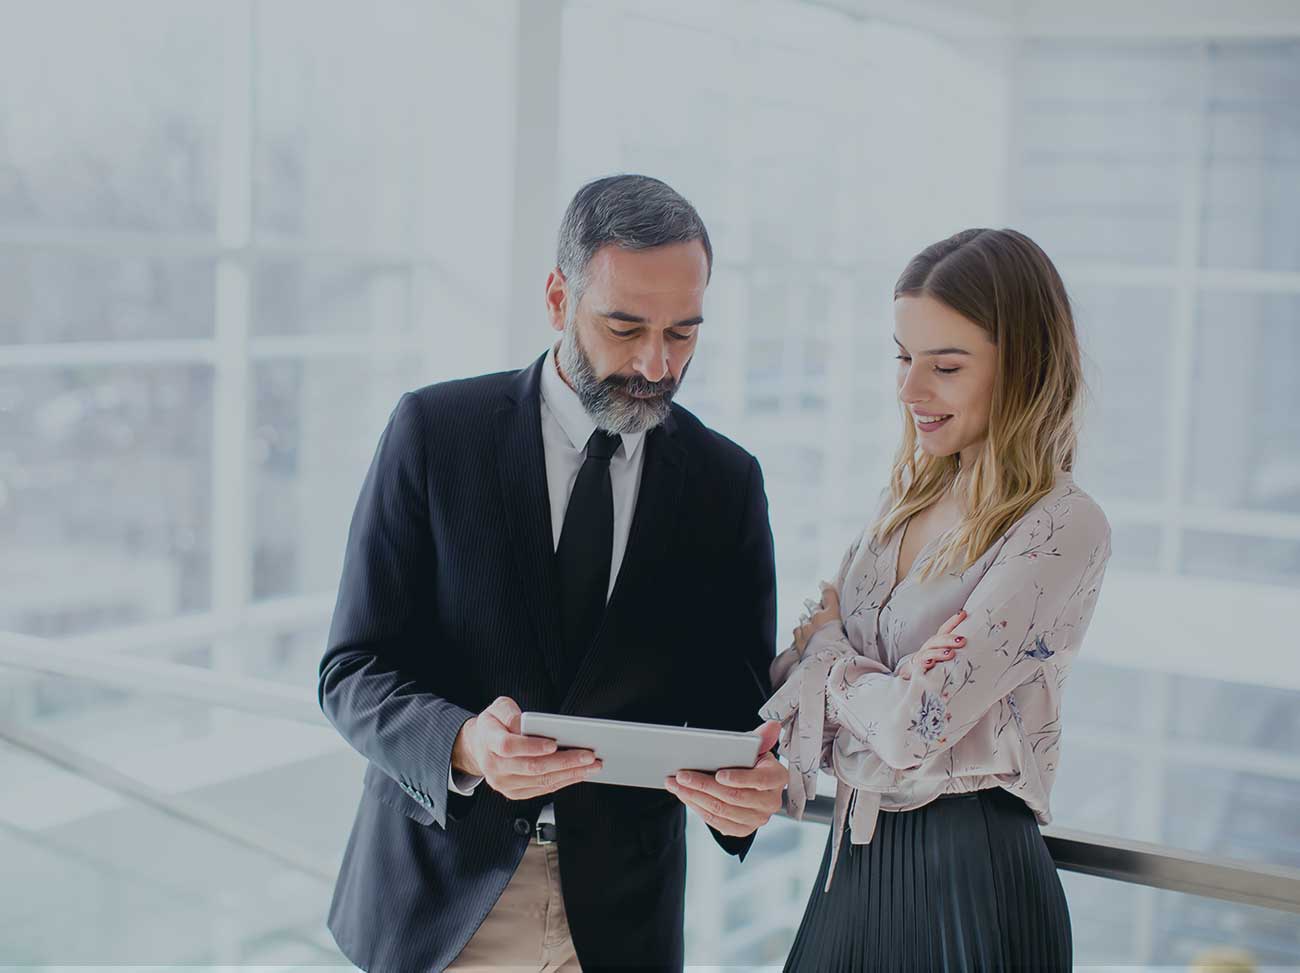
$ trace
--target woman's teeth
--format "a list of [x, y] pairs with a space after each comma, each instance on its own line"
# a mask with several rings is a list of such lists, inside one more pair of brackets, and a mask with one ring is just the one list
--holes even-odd
[[946, 419], [951, 418], [951, 414], [947, 415], [923, 416], [913, 414], [916, 421], [923, 425], [928, 425], [940, 422]]

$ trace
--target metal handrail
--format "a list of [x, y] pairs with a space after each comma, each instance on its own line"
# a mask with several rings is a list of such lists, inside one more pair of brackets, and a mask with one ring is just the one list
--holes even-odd
[[[1120, 881], [1300, 914], [1300, 870], [1198, 854], [1178, 848], [1073, 830], [1045, 827], [1042, 834], [1059, 869]], [[96, 656], [37, 637], [0, 633], [0, 666], [88, 680], [121, 688], [323, 726], [329, 725], [313, 699], [290, 686], [229, 675], [156, 660]], [[56, 744], [10, 725], [0, 725], [0, 735], [32, 752], [123, 793], [249, 847], [254, 847], [304, 871], [321, 874], [303, 855], [285, 849], [189, 805], [175, 795], [162, 794]], [[805, 821], [830, 823], [834, 802], [824, 797], [809, 801], [802, 816]]]
[[63, 646], [55, 640], [0, 632], [0, 665], [51, 675], [80, 679], [127, 691], [208, 704], [255, 714], [316, 725], [328, 725], [316, 701], [295, 687], [259, 679], [253, 679], [161, 660], [97, 654]]
[[[1076, 830], [1047, 826], [1040, 829], [1058, 869], [1134, 884], [1300, 914], [1300, 870], [1199, 854], [1178, 848]], [[801, 819], [824, 824], [832, 824], [834, 800], [823, 795], [807, 802]]]

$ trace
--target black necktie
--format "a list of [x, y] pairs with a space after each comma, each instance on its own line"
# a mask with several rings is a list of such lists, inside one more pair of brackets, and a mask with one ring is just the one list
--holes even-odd
[[596, 429], [588, 440], [585, 459], [576, 479], [568, 504], [556, 553], [561, 593], [561, 620], [567, 670], [563, 677], [567, 688], [595, 637], [606, 606], [613, 547], [613, 502], [609, 460], [622, 438]]

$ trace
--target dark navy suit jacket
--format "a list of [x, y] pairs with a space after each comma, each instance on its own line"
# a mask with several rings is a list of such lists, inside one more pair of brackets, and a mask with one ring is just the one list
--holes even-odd
[[[675, 404], [666, 423], [648, 434], [642, 479], [625, 557], [597, 638], [570, 685], [561, 684], [558, 592], [539, 412], [542, 358], [528, 369], [429, 386], [402, 396], [379, 443], [352, 520], [336, 609], [319, 673], [319, 703], [332, 724], [370, 763], [330, 910], [329, 927], [345, 955], [371, 973], [441, 970], [454, 959], [492, 908], [521, 860], [540, 809], [554, 799], [563, 896], [575, 947], [584, 969], [682, 967], [685, 870], [684, 809], [668, 792], [585, 783], [530, 801], [509, 801], [482, 783], [470, 798], [448, 791], [452, 744], [463, 722], [504, 694], [527, 710], [746, 731], [760, 723], [756, 710], [769, 694], [768, 667], [774, 651], [775, 587], [772, 541], [761, 471], [756, 459]], [[742, 859], [752, 840], [714, 834], [721, 846]]]

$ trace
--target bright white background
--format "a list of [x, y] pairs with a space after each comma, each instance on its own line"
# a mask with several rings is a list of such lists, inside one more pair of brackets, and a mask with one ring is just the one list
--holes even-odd
[[[0, 594], [0, 638], [22, 646], [161, 660], [284, 684], [311, 701], [351, 507], [380, 429], [401, 391], [441, 379], [525, 365], [549, 342], [540, 299], [561, 208], [582, 181], [615, 171], [647, 171], [686, 193], [709, 223], [717, 259], [699, 351], [681, 401], [756, 453], [765, 467], [778, 555], [782, 632], [861, 527], [897, 439], [889, 299], [894, 278], [917, 249], [968, 225], [1018, 226], [1056, 258], [1075, 301], [1092, 391], [1078, 476], [1115, 525], [1115, 558], [1067, 700], [1065, 756], [1054, 799], [1057, 824], [1261, 862], [1300, 866], [1300, 663], [1291, 621], [1300, 574], [1300, 9], [1284, 2], [1147, 4], [749, 0], [325, 4], [300, 0], [0, 2]], [[329, 884], [129, 800], [13, 745], [0, 744], [0, 963], [339, 963], [323, 926]], [[0, 666], [0, 727], [31, 732], [306, 853], [328, 874], [336, 867], [359, 790], [361, 763], [330, 731]], [[826, 835], [820, 827], [775, 823], [739, 868], [692, 836], [690, 958], [697, 963], [779, 963], [796, 927]], [[1212, 944], [1247, 945], [1261, 961], [1300, 963], [1300, 935], [1282, 915], [1066, 876], [1081, 963], [1186, 962]]]

